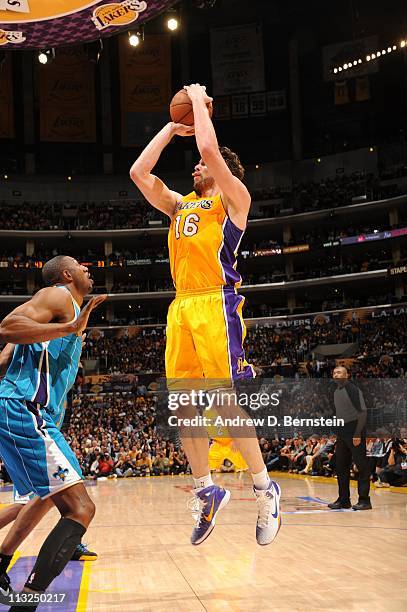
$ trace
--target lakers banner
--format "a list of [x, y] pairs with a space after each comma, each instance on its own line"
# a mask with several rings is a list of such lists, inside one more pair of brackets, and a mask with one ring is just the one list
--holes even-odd
[[333, 321], [338, 321], [342, 324], [348, 323], [354, 326], [366, 323], [372, 319], [385, 318], [391, 318], [407, 314], [407, 303], [403, 303], [396, 306], [377, 306], [353, 309], [338, 310], [321, 313], [309, 313], [302, 315], [288, 315], [262, 318], [246, 319], [246, 323], [248, 327], [252, 327], [261, 323], [274, 327], [299, 327], [315, 325], [323, 325], [328, 324]]
[[346, 104], [350, 102], [349, 93], [348, 83], [345, 81], [337, 81], [335, 84], [335, 105], [341, 105]]
[[159, 129], [168, 117], [168, 107], [171, 97], [171, 43], [170, 36], [166, 34], [158, 35], [149, 35], [139, 47], [130, 47], [126, 36], [121, 37], [119, 42], [120, 48], [120, 72], [121, 94], [122, 128], [122, 141], [124, 145], [132, 145], [143, 144], [153, 133]]
[[42, 141], [62, 142], [94, 142], [96, 138], [94, 89], [94, 65], [90, 63], [82, 46], [71, 46], [57, 50], [55, 59], [45, 70], [43, 66], [38, 65], [37, 69], [39, 84], [40, 130], [40, 137]]
[[230, 94], [250, 92], [263, 92], [265, 88], [265, 82], [262, 27], [258, 24], [248, 24], [244, 25], [216, 28], [212, 28], [210, 33], [213, 92], [214, 96], [222, 96]]
[[14, 135], [13, 99], [12, 80], [12, 72], [11, 55], [7, 53], [2, 68], [0, 68], [0, 106], [1, 110], [0, 115], [0, 138], [12, 138]]
[[142, 22], [150, 19], [162, 10], [173, 4], [175, 0], [125, 0], [114, 2], [95, 0], [59, 0], [55, 1], [45, 0], [0, 0], [0, 45], [5, 45], [11, 48], [33, 48], [56, 47], [64, 44], [89, 41], [105, 36], [115, 34], [122, 29], [129, 29], [136, 22]]

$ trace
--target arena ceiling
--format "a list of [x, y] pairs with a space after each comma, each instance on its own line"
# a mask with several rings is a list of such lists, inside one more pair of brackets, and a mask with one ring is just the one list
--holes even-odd
[[152, 18], [162, 11], [174, 4], [174, 0], [123, 0], [116, 2], [110, 2], [106, 0], [55, 0], [51, 2], [47, 0], [0, 0], [0, 47], [7, 49], [56, 47], [65, 44], [91, 41], [106, 36], [111, 36], [122, 30], [136, 28], [138, 24], [146, 21]]

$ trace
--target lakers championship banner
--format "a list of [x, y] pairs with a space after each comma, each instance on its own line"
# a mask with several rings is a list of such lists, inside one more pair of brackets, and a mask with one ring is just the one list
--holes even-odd
[[134, 145], [143, 144], [168, 119], [168, 108], [171, 97], [171, 44], [170, 35], [166, 34], [149, 35], [139, 47], [133, 48], [128, 44], [127, 35], [119, 39], [120, 59], [121, 104], [122, 126], [122, 144], [127, 145]]
[[0, 138], [12, 138], [14, 134], [13, 97], [12, 78], [12, 70], [11, 55], [7, 53], [5, 57], [4, 63], [0, 71]]
[[94, 65], [89, 62], [83, 46], [72, 46], [62, 48], [57, 50], [55, 60], [45, 69], [38, 64], [37, 70], [39, 85], [40, 126], [40, 137], [42, 141], [61, 142], [95, 142], [96, 136], [94, 81]]
[[91, 41], [104, 36], [111, 36], [123, 29], [127, 30], [135, 26], [137, 22], [147, 21], [166, 8], [174, 4], [174, 0], [124, 0], [120, 1], [80, 0], [0, 0], [0, 46], [5, 46], [11, 48], [39, 48], [56, 47], [70, 43]]
[[265, 88], [263, 42], [262, 28], [258, 23], [236, 26], [216, 28], [211, 28], [211, 55], [213, 90], [213, 96], [219, 96], [238, 93], [263, 92]]

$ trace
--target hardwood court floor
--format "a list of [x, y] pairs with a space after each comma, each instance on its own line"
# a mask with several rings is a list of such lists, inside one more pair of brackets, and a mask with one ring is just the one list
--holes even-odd
[[[88, 489], [97, 506], [97, 513], [84, 541], [100, 554], [97, 562], [71, 563], [66, 571], [68, 583], [72, 585], [79, 566], [84, 568], [69, 606], [59, 606], [54, 610], [142, 612], [246, 611], [301, 612], [305, 610], [372, 612], [404, 612], [407, 608], [407, 574], [406, 570], [407, 532], [407, 489], [395, 491], [384, 489], [372, 490], [373, 512], [328, 511], [324, 502], [336, 499], [336, 483], [335, 479], [295, 478], [276, 474], [282, 488], [283, 525], [279, 535], [272, 545], [260, 548], [255, 541], [256, 504], [252, 495], [250, 480], [247, 475], [215, 475], [215, 480], [229, 487], [232, 492], [231, 503], [220, 513], [215, 530], [206, 542], [194, 548], [189, 542], [193, 521], [186, 507], [191, 480], [189, 476], [103, 481]], [[20, 548], [20, 568], [26, 557], [35, 556], [50, 527], [57, 521], [53, 510]], [[7, 503], [11, 498], [11, 493], [0, 493], [0, 502]], [[52, 612], [50, 607], [38, 608]]]

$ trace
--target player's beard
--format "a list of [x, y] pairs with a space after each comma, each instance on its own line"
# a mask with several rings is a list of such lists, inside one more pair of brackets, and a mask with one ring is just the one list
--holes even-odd
[[213, 177], [209, 177], [205, 179], [201, 179], [197, 178], [194, 181], [193, 185], [195, 193], [199, 196], [200, 196], [207, 190], [213, 187], [214, 181]]

